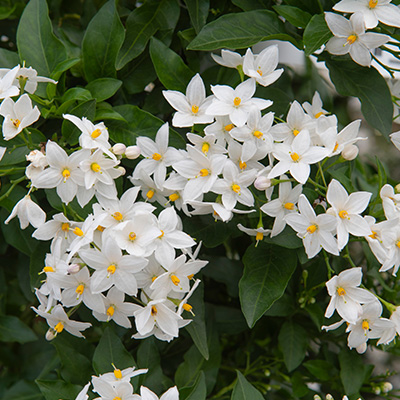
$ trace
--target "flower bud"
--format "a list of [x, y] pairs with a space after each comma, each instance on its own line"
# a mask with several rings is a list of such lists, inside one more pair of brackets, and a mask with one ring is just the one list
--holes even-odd
[[254, 183], [255, 188], [260, 191], [261, 191], [265, 190], [271, 186], [271, 180], [267, 178], [264, 176], [260, 176], [258, 177], [257, 177]]
[[27, 155], [26, 156], [26, 160], [31, 162], [34, 167], [38, 168], [38, 167], [42, 168], [42, 169], [48, 165], [46, 157], [41, 151], [37, 150], [33, 150]]
[[125, 155], [128, 159], [135, 159], [139, 157], [141, 152], [139, 147], [137, 146], [129, 146], [126, 148]]
[[354, 160], [357, 156], [359, 152], [359, 151], [358, 147], [352, 144], [345, 146], [341, 153], [342, 157], [346, 160], [349, 161]]
[[67, 269], [68, 273], [70, 274], [74, 274], [80, 271], [80, 265], [76, 263], [72, 264], [70, 264]]
[[120, 166], [117, 167], [117, 168], [121, 173], [121, 175], [125, 175], [126, 171], [126, 169], [124, 167]]
[[49, 328], [45, 335], [45, 339], [48, 341], [50, 341], [54, 339], [56, 337], [57, 333], [51, 328]]
[[122, 143], [116, 143], [112, 148], [112, 152], [116, 155], [122, 155], [124, 154], [126, 150], [126, 146]]
[[383, 393], [387, 393], [393, 389], [393, 385], [389, 382], [384, 382], [382, 386], [382, 391]]
[[395, 189], [395, 193], [400, 193], [400, 184], [397, 184], [394, 189]]

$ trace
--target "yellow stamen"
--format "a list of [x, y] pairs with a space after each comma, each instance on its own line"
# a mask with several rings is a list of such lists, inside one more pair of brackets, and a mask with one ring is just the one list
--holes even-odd
[[63, 223], [61, 226], [62, 231], [66, 231], [65, 232], [69, 231], [69, 225], [70, 227], [69, 223]]
[[323, 115], [323, 112], [321, 111], [322, 112], [318, 112], [315, 116], [316, 120], [317, 119], [322, 115]]
[[172, 282], [175, 286], [178, 286], [179, 282], [180, 284], [180, 279], [175, 275], [170, 275], [170, 278]]
[[182, 308], [186, 311], [191, 312], [192, 308], [193, 308], [190, 304], [186, 303], [184, 304], [183, 304]]
[[69, 170], [66, 168], [62, 171], [62, 175], [66, 181], [69, 177], [70, 179], [71, 174]]
[[91, 166], [91, 170], [95, 172], [101, 172], [101, 166], [97, 163], [92, 163]]
[[243, 170], [247, 168], [247, 166], [246, 162], [240, 161], [239, 162], [239, 167], [242, 171]]
[[317, 225], [313, 224], [311, 225], [307, 228], [307, 232], [311, 234], [313, 234], [317, 229]]
[[170, 201], [173, 202], [180, 198], [179, 194], [175, 193], [174, 193], [170, 195], [169, 198]]
[[80, 237], [84, 235], [83, 231], [78, 227], [76, 227], [75, 229], [74, 227], [73, 233]]
[[154, 190], [150, 189], [146, 194], [146, 197], [150, 199], [152, 199], [152, 197], [153, 197], [155, 193]]
[[396, 246], [399, 248], [400, 248], [400, 240], [396, 242]]
[[115, 310], [114, 306], [111, 306], [107, 309], [106, 314], [110, 317], [112, 317], [115, 311]]
[[98, 225], [96, 229], [101, 232], [103, 232], [105, 229], [105, 227], [104, 227], [100, 225], [99, 226]]
[[200, 170], [200, 176], [204, 177], [209, 175], [209, 170], [205, 168], [204, 168]]
[[369, 330], [369, 324], [367, 320], [363, 320], [362, 325], [362, 329], [366, 331], [367, 330]]
[[257, 72], [261, 77], [263, 74], [261, 69], [260, 67], [257, 71]]
[[163, 157], [158, 153], [154, 153], [152, 156], [153, 159], [157, 161], [158, 161]]
[[16, 119], [15, 120], [11, 119], [12, 122], [15, 127], [18, 128], [20, 124], [20, 120]]
[[374, 9], [378, 4], [378, 0], [370, 0], [368, 4], [368, 5], [370, 9]]
[[116, 265], [112, 264], [107, 268], [108, 276], [111, 274], [114, 274], [116, 270]]
[[128, 236], [130, 241], [134, 241], [136, 239], [136, 235], [135, 232], [130, 232]]
[[82, 284], [81, 284], [76, 288], [76, 292], [78, 295], [82, 295], [84, 291], [85, 286]]
[[114, 369], [114, 372], [113, 370], [115, 378], [119, 380], [122, 378], [122, 373], [120, 369]]
[[116, 212], [112, 214], [112, 216], [115, 220], [120, 221], [123, 219], [123, 215], [119, 212]]
[[158, 238], [162, 238], [164, 235], [164, 231], [163, 230], [159, 230], [161, 231], [161, 235], [158, 236]]
[[347, 44], [351, 44], [350, 45], [354, 43], [357, 39], [357, 35], [353, 34], [352, 34], [347, 37], [347, 41], [343, 46], [344, 48]]
[[186, 277], [190, 280], [193, 279], [194, 275], [195, 274], [192, 274]]
[[348, 216], [348, 215], [347, 211], [343, 210], [342, 210], [338, 213], [340, 218], [342, 219], [346, 219]]
[[260, 131], [257, 130], [253, 132], [253, 134], [256, 138], [260, 139], [263, 135], [264, 134]]
[[152, 278], [152, 282], [154, 282], [157, 278], [157, 276], [153, 276]]
[[54, 329], [57, 333], [61, 333], [62, 332], [64, 328], [64, 324], [62, 322], [58, 322], [55, 326]]
[[297, 162], [300, 158], [300, 157], [297, 153], [293, 152], [295, 153], [290, 154], [291, 157], [294, 162]]
[[94, 139], [95, 139], [100, 136], [102, 132], [101, 131], [98, 127], [97, 129], [96, 129], [91, 133], [91, 137]]
[[239, 106], [241, 102], [241, 98], [237, 97], [235, 97], [233, 101], [233, 102], [235, 106]]
[[256, 241], [260, 241], [264, 239], [263, 238], [264, 236], [262, 232], [257, 232], [256, 237]]
[[340, 296], [344, 296], [346, 293], [345, 289], [341, 287], [338, 287], [337, 290], [337, 294]]
[[284, 208], [288, 210], [293, 210], [294, 208], [294, 203], [288, 202], [284, 204]]
[[296, 129], [293, 130], [293, 135], [296, 136], [300, 133], [300, 131]]
[[371, 235], [368, 236], [373, 239], [377, 239], [378, 235], [377, 232], [374, 231], [373, 230]]
[[197, 114], [199, 110], [199, 107], [197, 105], [193, 105], [191, 109], [192, 111], [192, 113]]
[[209, 143], [205, 143], [207, 142], [203, 143], [202, 148], [202, 152], [205, 154], [207, 154], [209, 150], [210, 146]]
[[231, 130], [235, 127], [234, 126], [233, 124], [229, 124], [224, 127], [225, 131], [229, 132]]
[[333, 150], [334, 152], [338, 149], [339, 145], [339, 144], [337, 141]]
[[121, 397], [117, 397], [119, 396], [115, 397], [114, 396], [113, 400], [122, 400]]
[[43, 271], [47, 273], [50, 272], [54, 272], [54, 271], [53, 267], [49, 266], [45, 266], [43, 269]]
[[232, 190], [236, 193], [240, 193], [241, 188], [240, 187], [239, 185], [235, 184], [234, 183], [231, 187]]
[[153, 305], [151, 308], [151, 315], [153, 316], [157, 315], [157, 310], [156, 306]]

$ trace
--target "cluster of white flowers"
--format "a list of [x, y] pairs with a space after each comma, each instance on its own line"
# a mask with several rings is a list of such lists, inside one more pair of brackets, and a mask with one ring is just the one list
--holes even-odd
[[337, 55], [349, 54], [352, 59], [357, 63], [364, 66], [370, 66], [372, 59], [371, 52], [372, 50], [385, 44], [392, 38], [390, 36], [373, 32], [366, 32], [366, 29], [371, 29], [376, 27], [379, 22], [391, 26], [400, 28], [400, 8], [394, 4], [390, 4], [390, 0], [342, 0], [333, 7], [333, 10], [352, 14], [349, 20], [335, 13], [325, 13], [325, 20], [334, 37], [330, 39], [326, 45], [326, 50], [332, 54]]
[[160, 398], [153, 392], [145, 386], [140, 386], [140, 394], [134, 394], [134, 388], [130, 381], [134, 377], [141, 374], [147, 373], [148, 369], [143, 369], [135, 370], [135, 367], [128, 368], [121, 370], [114, 366], [114, 370], [111, 372], [103, 374], [99, 376], [92, 376], [92, 381], [85, 385], [85, 386], [78, 395], [75, 400], [87, 400], [89, 397], [88, 393], [91, 383], [93, 387], [92, 392], [96, 393], [100, 396], [95, 398], [95, 400], [117, 399], [124, 400], [179, 400], [179, 393], [176, 386], [172, 387], [165, 392]]

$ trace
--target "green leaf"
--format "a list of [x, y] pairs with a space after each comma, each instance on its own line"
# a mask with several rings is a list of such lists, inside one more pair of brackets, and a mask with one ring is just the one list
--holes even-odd
[[277, 5], [272, 7], [278, 14], [282, 16], [290, 23], [296, 27], [305, 28], [312, 17], [309, 13], [302, 10], [296, 7], [284, 5]]
[[32, 290], [41, 286], [41, 282], [43, 279], [43, 275], [38, 275], [43, 269], [45, 265], [44, 262], [46, 253], [50, 253], [50, 249], [49, 242], [40, 242], [35, 249], [32, 254], [30, 258], [30, 264], [29, 268], [30, 274], [30, 285]]
[[363, 67], [343, 57], [332, 57], [325, 52], [319, 56], [325, 61], [330, 73], [330, 77], [338, 92], [344, 96], [349, 96], [358, 97], [361, 102], [361, 109], [365, 118], [370, 125], [378, 130], [389, 140], [389, 135], [392, 131], [392, 125], [393, 105], [390, 92], [386, 82], [382, 75], [374, 68]]
[[62, 98], [62, 103], [72, 100], [80, 101], [78, 100], [84, 101], [91, 100], [92, 96], [90, 91], [86, 89], [78, 87], [73, 87], [65, 92]]
[[57, 400], [61, 399], [66, 400], [75, 400], [77, 395], [83, 388], [79, 385], [74, 385], [70, 383], [65, 382], [61, 380], [36, 380], [36, 383], [39, 387], [42, 393], [46, 400]]
[[144, 50], [150, 38], [160, 29], [164, 30], [169, 29], [174, 29], [179, 18], [180, 8], [176, 0], [151, 0], [146, 2], [141, 6], [132, 11], [129, 15], [126, 22], [126, 38], [118, 55], [116, 63], [117, 70], [122, 69], [127, 63], [140, 55]]
[[304, 363], [303, 362], [303, 366], [313, 375], [320, 381], [328, 381], [332, 379], [332, 377], [336, 375], [337, 371], [331, 363], [325, 360], [311, 360]]
[[83, 69], [87, 80], [89, 82], [99, 78], [108, 77], [114, 78], [116, 75], [115, 64], [118, 54], [123, 42], [125, 34], [124, 29], [115, 6], [115, 0], [109, 0], [99, 11], [90, 22], [85, 33], [82, 43]]
[[310, 390], [307, 386], [304, 379], [303, 374], [302, 374], [297, 371], [291, 375], [291, 381], [292, 385], [293, 395], [297, 397], [302, 397], [306, 395], [309, 391]]
[[97, 374], [109, 372], [113, 370], [112, 363], [117, 368], [122, 370], [123, 369], [136, 366], [135, 361], [130, 353], [126, 350], [119, 337], [114, 332], [112, 327], [107, 327], [104, 331], [93, 357], [93, 368]]
[[25, 343], [34, 341], [38, 340], [35, 334], [28, 326], [15, 316], [0, 316], [0, 342], [12, 342]]
[[244, 11], [249, 11], [254, 10], [265, 9], [270, 8], [271, 4], [271, 0], [232, 0], [232, 3], [243, 10]]
[[180, 394], [179, 396], [180, 400], [205, 400], [207, 395], [207, 390], [204, 372], [200, 370], [200, 373], [195, 383], [192, 387], [187, 387], [180, 390]]
[[17, 6], [16, 2], [13, 6], [14, 7], [7, 7], [1, 6], [0, 9], [0, 20], [3, 20], [9, 18], [13, 13], [17, 7]]
[[19, 64], [20, 60], [19, 59], [18, 53], [2, 48], [0, 48], [0, 65], [4, 68], [12, 68]]
[[57, 80], [61, 77], [62, 73], [68, 70], [74, 66], [79, 62], [80, 62], [80, 58], [71, 58], [73, 59], [68, 59], [59, 63], [54, 69], [51, 76], [53, 79]]
[[264, 400], [263, 396], [253, 385], [248, 382], [241, 372], [237, 370], [237, 380], [232, 393], [231, 400]]
[[17, 33], [17, 45], [21, 62], [25, 62], [27, 66], [31, 66], [38, 71], [38, 74], [49, 78], [59, 63], [67, 59], [67, 52], [65, 47], [61, 41], [55, 37], [53, 33], [52, 24], [48, 14], [48, 9], [46, 0], [31, 0], [25, 8], [19, 23]]
[[250, 246], [247, 250], [243, 258], [243, 262], [245, 267], [242, 279], [239, 284], [241, 307], [247, 321], [249, 327], [253, 327], [257, 321], [273, 304], [277, 300], [283, 295], [289, 280], [295, 270], [297, 263], [297, 258], [295, 252], [290, 250], [283, 251], [275, 246], [268, 245], [260, 241], [258, 247]]
[[308, 56], [312, 54], [328, 41], [332, 34], [327, 25], [325, 21], [324, 14], [317, 14], [312, 17], [310, 21], [307, 25], [304, 32], [303, 39], [304, 44], [305, 48], [305, 54]]
[[[92, 99], [82, 103], [77, 106], [71, 110], [70, 114], [74, 115], [80, 118], [85, 117], [93, 122], [95, 116], [96, 108], [96, 100]], [[76, 127], [73, 123], [68, 120], [64, 119], [62, 125], [62, 130], [61, 128], [62, 135], [68, 142], [71, 145], [75, 145], [78, 143], [81, 132], [78, 127]]]
[[209, 0], [184, 0], [188, 10], [191, 22], [197, 34], [202, 28], [206, 22], [209, 10], [210, 2]]
[[283, 23], [274, 12], [266, 10], [251, 11], [224, 15], [204, 26], [196, 38], [187, 46], [188, 50], [197, 50], [210, 51], [222, 48], [234, 48], [238, 49], [247, 48], [261, 41], [273, 39], [291, 41], [296, 47], [298, 45], [295, 39], [286, 33]]
[[278, 337], [279, 345], [283, 354], [285, 364], [289, 372], [293, 371], [293, 370], [299, 366], [305, 357], [309, 341], [308, 337], [307, 332], [303, 327], [291, 321], [288, 321], [283, 324]]
[[271, 238], [272, 237], [264, 237], [263, 242], [266, 243], [274, 244], [285, 248], [293, 249], [302, 248], [303, 246], [302, 242], [301, 240], [293, 230], [288, 225], [280, 234]]
[[116, 79], [110, 78], [100, 78], [90, 82], [86, 87], [91, 93], [93, 98], [97, 99], [97, 102], [101, 102], [113, 96], [118, 90], [122, 86], [122, 81]]
[[42, 400], [43, 397], [37, 386], [33, 382], [29, 382], [24, 380], [19, 380], [10, 388], [4, 393], [3, 398], [11, 400]]
[[161, 41], [153, 37], [150, 42], [150, 55], [156, 72], [159, 79], [166, 89], [173, 90], [177, 90], [181, 92], [186, 92], [186, 88], [189, 82], [194, 75], [194, 74], [190, 69], [183, 61], [180, 56], [170, 49]]

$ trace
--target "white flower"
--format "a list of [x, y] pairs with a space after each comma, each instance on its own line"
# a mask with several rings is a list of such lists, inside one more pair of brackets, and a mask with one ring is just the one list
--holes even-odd
[[143, 386], [142, 385], [140, 389], [141, 399], [144, 400], [179, 400], [179, 394], [178, 390], [176, 386], [172, 387], [165, 392], [159, 399], [157, 395], [147, 388]]
[[11, 213], [5, 221], [5, 224], [7, 224], [16, 216], [18, 216], [20, 223], [21, 229], [24, 229], [30, 224], [36, 228], [38, 228], [44, 224], [46, 219], [46, 214], [36, 203], [32, 201], [30, 196], [26, 195], [15, 205]]
[[244, 57], [242, 56], [238, 53], [231, 51], [223, 49], [221, 51], [221, 56], [216, 55], [212, 53], [211, 55], [215, 62], [223, 66], [231, 68], [238, 68], [238, 67], [243, 65]]
[[100, 375], [100, 378], [104, 381], [110, 383], [113, 387], [117, 387], [121, 382], [130, 382], [131, 378], [148, 372], [148, 369], [140, 369], [136, 370], [135, 367], [132, 367], [121, 370], [117, 368], [113, 365], [114, 367], [114, 371]]
[[205, 87], [202, 79], [199, 74], [196, 74], [189, 83], [186, 90], [186, 96], [177, 91], [171, 90], [163, 91], [164, 96], [173, 108], [177, 110], [173, 117], [172, 125], [176, 127], [190, 127], [196, 124], [204, 124], [213, 122], [214, 118], [212, 115], [207, 115], [206, 110], [212, 100], [212, 96], [206, 97]]
[[89, 383], [84, 386], [84, 387], [79, 393], [75, 399], [76, 400], [87, 400], [89, 396], [87, 394], [90, 384], [90, 381]]
[[326, 45], [326, 49], [329, 53], [337, 55], [343, 55], [349, 53], [352, 59], [357, 63], [363, 66], [370, 66], [372, 58], [370, 51], [388, 42], [391, 38], [390, 36], [371, 32], [365, 33], [364, 19], [362, 13], [356, 13], [351, 16], [349, 20], [339, 15], [332, 13], [325, 13], [325, 19], [329, 28], [335, 36], [329, 40]]
[[3, 122], [3, 135], [5, 140], [9, 140], [13, 138], [25, 128], [29, 126], [39, 119], [41, 113], [36, 105], [33, 109], [31, 100], [27, 94], [23, 94], [15, 103], [11, 98], [7, 98], [1, 103], [0, 110], [0, 115], [4, 116], [5, 118]]
[[322, 108], [323, 104], [319, 93], [316, 91], [313, 96], [312, 103], [306, 102], [302, 103], [302, 107], [311, 118], [316, 119], [327, 114], [328, 114], [328, 112]]
[[22, 66], [17, 74], [15, 83], [19, 88], [21, 81], [25, 81], [24, 90], [32, 95], [36, 91], [38, 83], [42, 82], [46, 83], [50, 83], [57, 84], [57, 81], [46, 77], [38, 76], [36, 70], [31, 67], [27, 68]]
[[270, 235], [272, 230], [268, 229], [264, 229], [263, 227], [254, 228], [256, 229], [248, 228], [244, 227], [240, 222], [237, 226], [239, 230], [245, 233], [250, 236], [255, 236], [256, 242], [256, 246], [257, 246], [259, 241], [262, 241], [264, 237]]
[[14, 85], [16, 77], [20, 69], [20, 68], [19, 64], [17, 66], [10, 70], [6, 71], [4, 75], [0, 78], [0, 99], [2, 99], [19, 95], [20, 91], [18, 87]]
[[140, 396], [136, 394], [133, 394], [133, 387], [130, 383], [125, 381], [121, 382], [117, 385], [113, 385], [101, 376], [100, 377], [92, 376], [93, 391], [97, 393], [101, 396], [94, 400], [113, 400], [117, 399], [122, 400], [141, 400]]

